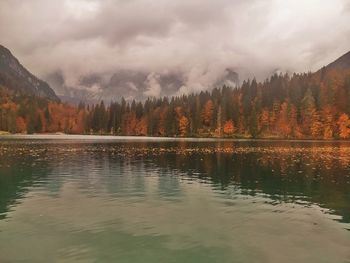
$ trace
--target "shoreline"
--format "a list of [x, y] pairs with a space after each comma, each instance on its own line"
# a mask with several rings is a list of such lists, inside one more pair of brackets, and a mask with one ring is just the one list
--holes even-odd
[[252, 138], [246, 138], [216, 137], [178, 137], [156, 136], [139, 136], [127, 135], [87, 134], [75, 134], [55, 133], [19, 134], [4, 133], [0, 133], [0, 141], [4, 139], [39, 139], [44, 140], [59, 139], [68, 139], [75, 140], [73, 139], [88, 140], [102, 139], [107, 140], [138, 140], [136, 141], [145, 140], [151, 140], [155, 141], [159, 140], [164, 141], [235, 141], [239, 142], [250, 141], [258, 141], [265, 142], [263, 141], [272, 142], [274, 141], [297, 142], [350, 142], [350, 140], [334, 139], [317, 139], [307, 138], [303, 139], [283, 138], [272, 137]]

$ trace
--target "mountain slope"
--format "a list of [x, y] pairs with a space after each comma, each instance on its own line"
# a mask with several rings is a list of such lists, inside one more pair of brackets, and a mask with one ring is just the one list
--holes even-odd
[[349, 52], [345, 54], [333, 62], [329, 64], [325, 67], [328, 70], [334, 69], [343, 70], [350, 69], [350, 50]]
[[41, 80], [36, 77], [25, 68], [21, 65], [17, 58], [16, 59], [8, 49], [1, 45], [0, 46], [0, 86], [3, 86], [17, 93], [36, 96], [46, 98], [55, 101], [59, 101], [59, 99], [54, 92], [47, 83]]

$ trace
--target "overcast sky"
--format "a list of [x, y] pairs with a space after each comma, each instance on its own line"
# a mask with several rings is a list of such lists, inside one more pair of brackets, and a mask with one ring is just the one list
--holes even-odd
[[255, 76], [260, 79], [266, 77], [275, 70], [288, 71], [314, 71], [350, 50], [350, 0], [150, 0], [0, 0], [0, 43], [9, 48], [30, 71], [42, 78], [53, 72], [61, 71], [67, 86], [77, 87], [80, 77], [95, 73], [107, 78], [119, 70], [129, 70], [149, 73], [147, 80], [150, 84], [149, 94], [159, 95], [160, 88], [157, 82], [157, 75], [169, 72], [180, 72], [184, 75], [185, 83], [183, 87], [178, 87], [182, 92], [195, 91], [207, 88], [218, 78], [226, 68], [235, 69], [243, 78]]

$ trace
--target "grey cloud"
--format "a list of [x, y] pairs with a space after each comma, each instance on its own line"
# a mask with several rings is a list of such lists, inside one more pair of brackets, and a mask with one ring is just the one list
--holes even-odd
[[170, 0], [35, 0], [28, 1], [14, 0], [1, 0], [0, 5], [0, 29], [1, 43], [11, 49], [16, 56], [34, 73], [47, 80], [60, 93], [75, 95], [93, 93], [106, 98], [124, 96], [132, 98], [142, 98], [146, 96], [158, 96], [192, 92], [208, 89], [220, 83], [229, 83], [227, 69], [238, 72], [241, 80], [250, 77], [264, 78], [276, 70], [293, 72], [315, 70], [330, 62], [349, 50], [350, 28], [349, 20], [350, 12], [348, 0], [325, 1], [321, 0], [180, 0], [176, 1]]

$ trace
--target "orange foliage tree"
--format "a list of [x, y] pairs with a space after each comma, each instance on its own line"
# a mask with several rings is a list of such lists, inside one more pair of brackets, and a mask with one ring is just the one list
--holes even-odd
[[258, 126], [259, 132], [263, 132], [262, 133], [266, 131], [268, 132], [269, 130], [269, 113], [268, 109], [264, 108], [265, 109], [262, 109], [261, 113], [260, 113]]
[[139, 120], [138, 121], [135, 128], [135, 135], [142, 136], [146, 136], [147, 134], [147, 119], [144, 117]]
[[231, 135], [235, 132], [236, 128], [235, 129], [234, 122], [231, 120], [229, 120], [224, 123], [223, 131], [225, 135]]
[[187, 135], [188, 132], [189, 122], [188, 118], [184, 115], [183, 110], [181, 107], [176, 107], [175, 111], [177, 116], [178, 123], [179, 135], [183, 137]]
[[350, 136], [350, 120], [348, 115], [344, 113], [339, 117], [339, 118], [337, 123], [339, 128], [339, 137], [343, 139], [348, 139]]
[[16, 120], [16, 132], [19, 133], [25, 133], [27, 131], [27, 127], [25, 121], [23, 117], [17, 117]]
[[213, 118], [214, 105], [212, 100], [210, 99], [209, 99], [204, 106], [204, 108], [202, 112], [202, 117], [204, 125], [209, 126], [210, 126]]
[[180, 136], [184, 137], [185, 136], [187, 135], [189, 123], [188, 118], [185, 116], [181, 116], [179, 120], [179, 130]]

